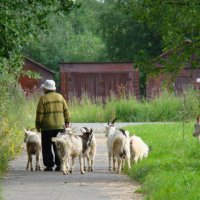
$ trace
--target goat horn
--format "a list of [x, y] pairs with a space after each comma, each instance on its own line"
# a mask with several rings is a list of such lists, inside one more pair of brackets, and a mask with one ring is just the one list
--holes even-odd
[[24, 130], [27, 134], [27, 129], [24, 128]]
[[114, 124], [116, 120], [120, 119], [118, 118], [114, 118], [112, 122], [110, 123], [113, 124]]
[[86, 127], [83, 127], [88, 133], [89, 131], [90, 130]]

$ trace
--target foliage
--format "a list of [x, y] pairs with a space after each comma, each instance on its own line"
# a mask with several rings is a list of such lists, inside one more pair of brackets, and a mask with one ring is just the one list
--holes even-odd
[[109, 60], [114, 61], [134, 61], [134, 63], [138, 62], [139, 60], [143, 60], [145, 55], [145, 58], [152, 58], [160, 54], [161, 50], [161, 39], [158, 31], [154, 27], [150, 29], [145, 22], [140, 22], [137, 18], [132, 16], [130, 12], [125, 12], [123, 8], [118, 1], [112, 0], [108, 0], [103, 3], [106, 8], [100, 15], [100, 29], [103, 41], [104, 41], [108, 49]]
[[143, 68], [149, 71], [153, 71], [154, 69], [155, 62], [159, 63], [160, 62], [165, 66], [165, 70], [169, 72], [178, 72], [187, 62], [191, 62], [193, 67], [197, 66], [200, 55], [199, 50], [200, 41], [199, 30], [200, 16], [199, 9], [200, 5], [198, 0], [190, 0], [179, 1], [175, 0], [171, 1], [149, 0], [134, 1], [130, 0], [126, 1], [122, 0], [117, 1], [122, 8], [128, 13], [132, 14], [133, 18], [136, 18], [141, 21], [146, 23], [150, 29], [156, 29], [161, 37], [162, 43], [162, 48], [164, 52], [169, 51], [168, 58], [166, 60], [166, 56], [162, 58], [158, 57], [154, 60], [150, 62], [143, 63]]
[[8, 161], [14, 157], [19, 153], [21, 152], [22, 145], [23, 141], [23, 128], [34, 127], [35, 105], [35, 101], [27, 100], [22, 91], [18, 86], [11, 84], [7, 86], [8, 91], [5, 92], [0, 94], [0, 99], [2, 103], [0, 107], [1, 111], [0, 122], [1, 129], [0, 130], [0, 153], [1, 151], [0, 158], [0, 176], [6, 170], [8, 165]]
[[[21, 55], [22, 45], [37, 36], [39, 32], [46, 32], [48, 29], [48, 25], [47, 18], [50, 14], [55, 13], [60, 14], [67, 13], [79, 4], [74, 0], [54, 0], [44, 1], [34, 0], [17, 1], [7, 0], [1, 2], [0, 5], [1, 12], [0, 13], [0, 62], [2, 67], [6, 61], [6, 68], [8, 68], [8, 73], [12, 74], [17, 75], [15, 78], [19, 77], [22, 67], [22, 57]], [[0, 73], [5, 73], [1, 68]]]
[[142, 189], [145, 195], [145, 199], [167, 199], [172, 200], [181, 199], [186, 200], [199, 199], [198, 185], [200, 184], [199, 168], [200, 160], [199, 142], [192, 136], [193, 128], [193, 123], [187, 124], [186, 129], [186, 133], [185, 140], [182, 139], [182, 124], [174, 124], [150, 124], [126, 127], [131, 133], [140, 136], [147, 144], [152, 146], [152, 151], [149, 155], [147, 159], [140, 162], [136, 165], [132, 164], [132, 169], [127, 172], [131, 177], [139, 181], [142, 185]]
[[98, 21], [98, 10], [101, 10], [101, 5], [98, 1], [90, 0], [86, 0], [82, 2], [80, 9], [72, 10], [68, 16], [62, 16], [52, 15], [48, 18], [48, 22], [50, 25], [50, 30], [48, 34], [40, 33], [37, 40], [30, 41], [27, 46], [24, 46], [24, 52], [27, 56], [32, 58], [40, 62], [46, 66], [54, 70], [58, 73], [59, 72], [58, 63], [61, 62], [77, 62], [100, 61], [105, 55], [105, 46], [101, 39], [98, 35], [97, 29]]

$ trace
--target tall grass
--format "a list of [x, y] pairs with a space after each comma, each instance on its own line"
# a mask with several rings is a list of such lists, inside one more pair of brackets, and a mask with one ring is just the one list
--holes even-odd
[[1, 104], [0, 109], [1, 109], [0, 124], [1, 129], [0, 130], [0, 175], [7, 169], [8, 161], [18, 154], [19, 153], [20, 153], [22, 147], [24, 134], [23, 133], [23, 128], [32, 127], [34, 127], [34, 119], [35, 101], [31, 100], [27, 100], [20, 88], [13, 86], [15, 87], [9, 87], [9, 92], [0, 95], [0, 100], [4, 99], [3, 104]]
[[193, 128], [194, 123], [188, 123], [185, 127], [185, 135], [184, 140], [182, 136], [183, 132], [183, 128], [181, 123], [171, 124], [150, 124], [128, 127], [126, 128], [133, 134], [140, 136], [147, 144], [152, 146], [152, 150], [146, 160], [141, 161], [136, 165], [132, 165], [132, 169], [126, 172], [132, 177], [142, 183], [142, 188], [145, 193], [145, 199], [160, 200], [175, 200], [179, 199], [184, 200], [195, 200], [200, 199], [199, 187], [200, 183], [200, 144], [197, 139], [192, 136]]
[[98, 122], [107, 121], [108, 118], [118, 117], [121, 121], [132, 122], [153, 122], [160, 121], [158, 122], [173, 121], [182, 121], [183, 119], [188, 120], [195, 118], [199, 113], [200, 103], [200, 99], [197, 91], [191, 88], [184, 91], [184, 95], [178, 95], [165, 91], [159, 96], [149, 100], [138, 100], [132, 96], [120, 98], [113, 96], [105, 101], [107, 103], [103, 103], [99, 100], [98, 103], [92, 101], [86, 96], [80, 101], [73, 99], [68, 102], [71, 113], [72, 122]]

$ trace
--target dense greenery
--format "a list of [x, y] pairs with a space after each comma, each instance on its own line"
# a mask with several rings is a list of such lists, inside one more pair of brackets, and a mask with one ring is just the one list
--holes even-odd
[[100, 20], [99, 24], [99, 28], [101, 32], [101, 36], [107, 47], [108, 53], [108, 59], [112, 61], [132, 61], [135, 63], [144, 59], [144, 57], [149, 59], [153, 58], [161, 53], [161, 38], [158, 31], [154, 28], [149, 28], [145, 22], [141, 22], [129, 12], [125, 11], [122, 6], [118, 4], [115, 0], [104, 1], [104, 7], [107, 7], [101, 13], [99, 19]]
[[[118, 5], [124, 9], [124, 11], [130, 14], [135, 18], [142, 22], [146, 22], [150, 29], [156, 29], [161, 37], [162, 43], [162, 47], [163, 51], [170, 51], [169, 56], [170, 58], [166, 60], [165, 56], [163, 61], [158, 57], [155, 61], [160, 62], [165, 66], [165, 71], [173, 72], [177, 72], [183, 67], [185, 63], [190, 61], [193, 56], [192, 66], [196, 66], [200, 56], [199, 51], [200, 40], [199, 31], [200, 15], [199, 10], [200, 4], [198, 0], [186, 0], [180, 1], [174, 0], [170, 1], [164, 0], [165, 1], [155, 0], [143, 0], [139, 1], [125, 0], [118, 0]], [[145, 67], [147, 68], [146, 71], [150, 71], [154, 70], [153, 66], [155, 62], [149, 62], [149, 59]]]
[[199, 141], [192, 136], [194, 124], [194, 122], [188, 124], [185, 127], [185, 136], [183, 140], [183, 128], [181, 123], [175, 124], [176, 123], [168, 124], [154, 124], [142, 125], [127, 127], [131, 134], [135, 134], [141, 137], [147, 144], [152, 146], [152, 150], [149, 155], [147, 159], [140, 162], [136, 165], [132, 165], [132, 169], [127, 172], [131, 177], [139, 181], [142, 185], [142, 190], [139, 192], [143, 191], [146, 199], [158, 200], [162, 199], [169, 200], [175, 200], [179, 199], [184, 200], [198, 200], [200, 197], [198, 190], [198, 186], [200, 183], [199, 169], [200, 159], [199, 161], [200, 155]]
[[[72, 118], [72, 122], [99, 122], [106, 121], [109, 117], [111, 118], [116, 116], [120, 118], [121, 121], [130, 122], [153, 122], [160, 121], [158, 122], [173, 121], [182, 121], [186, 122], [191, 119], [195, 118], [199, 113], [199, 108], [200, 104], [198, 92], [192, 89], [185, 90], [184, 96], [178, 96], [173, 93], [170, 93], [166, 91], [162, 93], [162, 95], [154, 99], [138, 101], [135, 97], [131, 97], [127, 98], [123, 96], [119, 99], [114, 96], [109, 99], [106, 104], [102, 104], [100, 99], [98, 103], [94, 103], [87, 97], [83, 98], [81, 102], [75, 99], [68, 103], [71, 111]], [[90, 115], [88, 115], [88, 110], [91, 110]], [[79, 114], [81, 109], [81, 115]]]
[[1, 151], [0, 158], [0, 174], [6, 170], [7, 169], [8, 161], [19, 153], [21, 152], [21, 148], [23, 143], [23, 128], [33, 128], [34, 126], [34, 119], [35, 109], [36, 102], [32, 100], [27, 101], [20, 88], [19, 88], [14, 85], [9, 85], [8, 89], [5, 93], [1, 93], [0, 98], [0, 99], [2, 103], [0, 107], [1, 108], [0, 125], [1, 129], [0, 130], [0, 153]]
[[[199, 22], [200, 15], [198, 11], [200, 4], [195, 0], [174, 1], [146, 0], [137, 1], [109, 0], [100, 1], [92, 0], [85, 0], [82, 4], [80, 9], [73, 11], [69, 17], [65, 17], [61, 18], [55, 15], [48, 20], [52, 24], [51, 34], [48, 35], [40, 34], [39, 41], [33, 41], [25, 50], [26, 54], [57, 70], [56, 66], [59, 61], [132, 61], [137, 64], [144, 73], [157, 72], [155, 66], [155, 62], [160, 62], [165, 66], [165, 70], [176, 73], [183, 67], [185, 63], [191, 60], [191, 56], [193, 57], [192, 66], [196, 67], [199, 55]], [[157, 57], [163, 51], [169, 51], [169, 59]], [[59, 37], [52, 37], [59, 34]], [[46, 53], [50, 51], [50, 56]]]
[[[13, 56], [21, 55], [22, 45], [32, 38], [37, 36], [40, 31], [47, 31], [48, 27], [47, 16], [50, 14], [55, 13], [59, 14], [63, 13], [67, 13], [76, 5], [76, 1], [68, 0], [61, 1], [57, 0], [42, 1], [36, 0], [38, 1], [16, 1], [9, 0], [5, 1], [2, 1], [0, 5], [1, 10], [0, 17], [0, 64], [4, 58], [11, 60]], [[14, 70], [17, 68], [16, 61], [10, 66], [10, 69]]]
[[67, 62], [92, 61], [105, 61], [106, 53], [106, 48], [104, 43], [100, 37], [97, 30], [98, 24], [98, 18], [99, 12], [103, 9], [102, 4], [97, 1], [91, 0], [86, 0], [81, 3], [81, 8], [72, 11], [68, 16], [62, 16], [52, 15], [47, 19], [50, 25], [50, 29], [48, 34], [42, 33], [39, 34], [38, 39], [29, 42], [27, 46], [24, 47], [24, 51], [25, 55], [34, 59], [49, 67], [59, 73], [58, 63], [63, 61]]
[[119, 7], [117, 1], [105, 1], [105, 2], [93, 0], [84, 0], [82, 3], [80, 8], [71, 12], [69, 16], [59, 17], [54, 15], [49, 18], [49, 23], [51, 24], [51, 28], [49, 34], [40, 34], [38, 40], [34, 40], [24, 47], [25, 54], [37, 60], [58, 72], [57, 66], [59, 62], [64, 61], [68, 62], [73, 61], [121, 61], [134, 61], [143, 60], [143, 57], [153, 58], [161, 53], [161, 39], [159, 33], [154, 29], [147, 26], [146, 22], [141, 23], [129, 13], [125, 12], [123, 8]]

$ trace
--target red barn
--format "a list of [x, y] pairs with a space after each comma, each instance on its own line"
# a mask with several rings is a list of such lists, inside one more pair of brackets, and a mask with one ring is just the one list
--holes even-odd
[[40, 64], [36, 62], [29, 58], [25, 58], [24, 67], [23, 65], [24, 70], [28, 70], [39, 73], [40, 77], [41, 77], [40, 79], [36, 79], [30, 78], [27, 76], [21, 76], [19, 80], [19, 82], [21, 86], [25, 92], [31, 93], [39, 88], [40, 88], [41, 84], [47, 79], [54, 79], [55, 72]]
[[70, 99], [73, 96], [80, 98], [85, 92], [90, 98], [94, 99], [100, 97], [104, 99], [109, 96], [113, 93], [117, 95], [124, 93], [134, 95], [139, 99], [139, 71], [133, 68], [133, 64], [131, 63], [104, 62], [102, 63], [84, 62], [86, 63], [60, 63], [61, 85], [60, 84], [62, 94], [66, 99]]
[[[162, 73], [158, 76], [154, 77], [147, 77], [146, 92], [146, 94], [147, 98], [151, 98], [155, 96], [160, 94], [167, 84], [168, 88], [169, 87], [173, 88], [176, 93], [182, 93], [185, 88], [189, 86], [193, 86], [195, 88], [199, 88], [200, 86], [200, 66], [199, 66], [196, 68], [192, 68], [191, 64], [189, 61], [185, 66], [178, 74], [168, 73]], [[171, 51], [167, 52], [166, 52], [160, 55], [159, 58], [166, 59], [170, 59], [170, 55]], [[156, 64], [158, 68], [158, 69], [162, 70], [163, 68], [163, 66]], [[174, 79], [175, 80], [171, 81], [170, 77], [174, 77]]]

